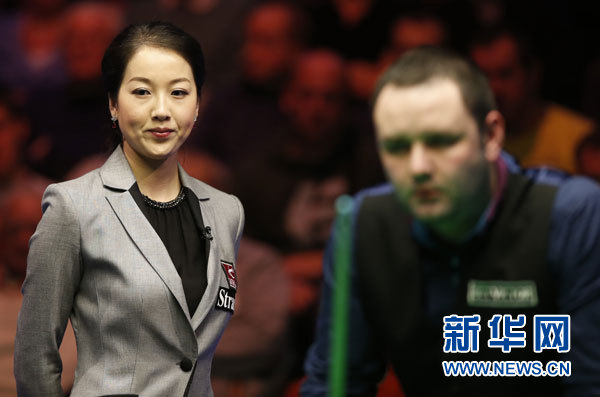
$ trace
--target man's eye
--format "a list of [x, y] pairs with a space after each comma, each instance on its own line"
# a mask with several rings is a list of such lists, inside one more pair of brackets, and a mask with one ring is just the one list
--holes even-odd
[[380, 144], [385, 152], [392, 154], [401, 154], [406, 153], [410, 150], [411, 144], [409, 141], [401, 140], [387, 140], [389, 141], [384, 141]]
[[173, 96], [182, 97], [188, 95], [188, 92], [184, 90], [174, 90], [172, 93]]
[[424, 143], [425, 143], [427, 147], [434, 148], [443, 148], [451, 146], [460, 140], [460, 136], [450, 135], [440, 135], [438, 136], [431, 136], [424, 139]]
[[139, 88], [134, 90], [131, 92], [135, 95], [142, 95], [140, 96], [148, 95], [150, 94], [149, 90], [141, 88]]

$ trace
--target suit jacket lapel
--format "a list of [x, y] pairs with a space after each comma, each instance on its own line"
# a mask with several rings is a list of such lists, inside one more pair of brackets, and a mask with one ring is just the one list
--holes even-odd
[[212, 230], [213, 240], [206, 240], [208, 257], [207, 264], [207, 287], [191, 321], [193, 329], [196, 330], [212, 309], [214, 308], [223, 271], [220, 264], [219, 259], [218, 225], [213, 210], [209, 195], [202, 185], [192, 178], [180, 167], [179, 171], [181, 180], [183, 185], [193, 190], [199, 200], [199, 206], [201, 214], [201, 220], [196, 217], [196, 221], [199, 227], [210, 226]]
[[154, 270], [160, 277], [171, 292], [181, 307], [189, 321], [191, 320], [181, 280], [162, 241], [136, 204], [132, 196], [128, 193], [128, 189], [135, 183], [135, 179], [121, 148], [118, 147], [99, 171], [104, 184], [114, 192], [106, 195], [108, 201], [129, 235]]
[[107, 199], [129, 235], [142, 253], [152, 268], [156, 271], [178, 302], [189, 321], [190, 317], [181, 280], [162, 241], [152, 226], [147, 220], [129, 193], [107, 195]]
[[218, 239], [216, 231], [216, 224], [214, 215], [209, 201], [200, 201], [200, 206], [205, 225], [210, 226], [213, 231], [213, 239], [208, 241], [210, 248], [208, 252], [207, 271], [207, 286], [200, 303], [193, 316], [192, 321], [192, 326], [194, 330], [198, 328], [201, 323], [208, 314], [214, 307], [216, 300], [220, 283], [222, 270], [220, 268], [219, 258]]

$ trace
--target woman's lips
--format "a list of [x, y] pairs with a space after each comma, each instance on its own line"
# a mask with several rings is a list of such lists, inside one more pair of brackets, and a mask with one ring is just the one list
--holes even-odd
[[170, 134], [174, 132], [174, 130], [165, 128], [157, 128], [148, 130], [151, 134], [152, 133], [155, 137], [163, 139], [169, 137]]

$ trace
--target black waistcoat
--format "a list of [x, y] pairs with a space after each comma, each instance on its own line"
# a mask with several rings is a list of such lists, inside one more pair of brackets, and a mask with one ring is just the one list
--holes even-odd
[[[558, 359], [552, 353], [533, 353], [533, 314], [556, 314], [556, 285], [550, 274], [547, 259], [550, 219], [556, 188], [534, 184], [523, 176], [511, 174], [493, 220], [482, 233], [464, 245], [443, 250], [426, 248], [415, 241], [411, 232], [411, 219], [399, 204], [393, 193], [365, 198], [359, 211], [355, 231], [355, 254], [358, 288], [367, 320], [372, 328], [380, 351], [389, 359], [401, 382], [408, 397], [421, 396], [503, 396], [558, 396], [561, 392], [559, 379], [548, 377], [445, 377], [442, 370], [442, 361], [540, 361], [544, 364], [551, 359]], [[455, 308], [451, 314], [464, 315], [480, 314], [479, 353], [444, 353], [443, 320], [433, 321], [425, 309], [428, 297], [425, 291], [423, 265], [425, 261], [441, 266], [455, 266], [459, 275]], [[525, 314], [527, 318], [526, 333], [526, 348], [513, 348], [510, 354], [503, 354], [499, 348], [488, 348], [489, 331], [488, 320], [495, 314]], [[524, 282], [535, 285], [536, 299], [517, 299], [516, 307], [486, 299], [471, 292], [471, 297], [467, 299], [468, 286], [491, 284], [505, 281]]]

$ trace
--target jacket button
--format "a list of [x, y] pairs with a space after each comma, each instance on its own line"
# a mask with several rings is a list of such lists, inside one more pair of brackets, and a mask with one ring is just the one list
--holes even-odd
[[187, 358], [184, 358], [179, 364], [180, 368], [185, 372], [189, 372], [193, 367], [193, 364], [191, 360]]

